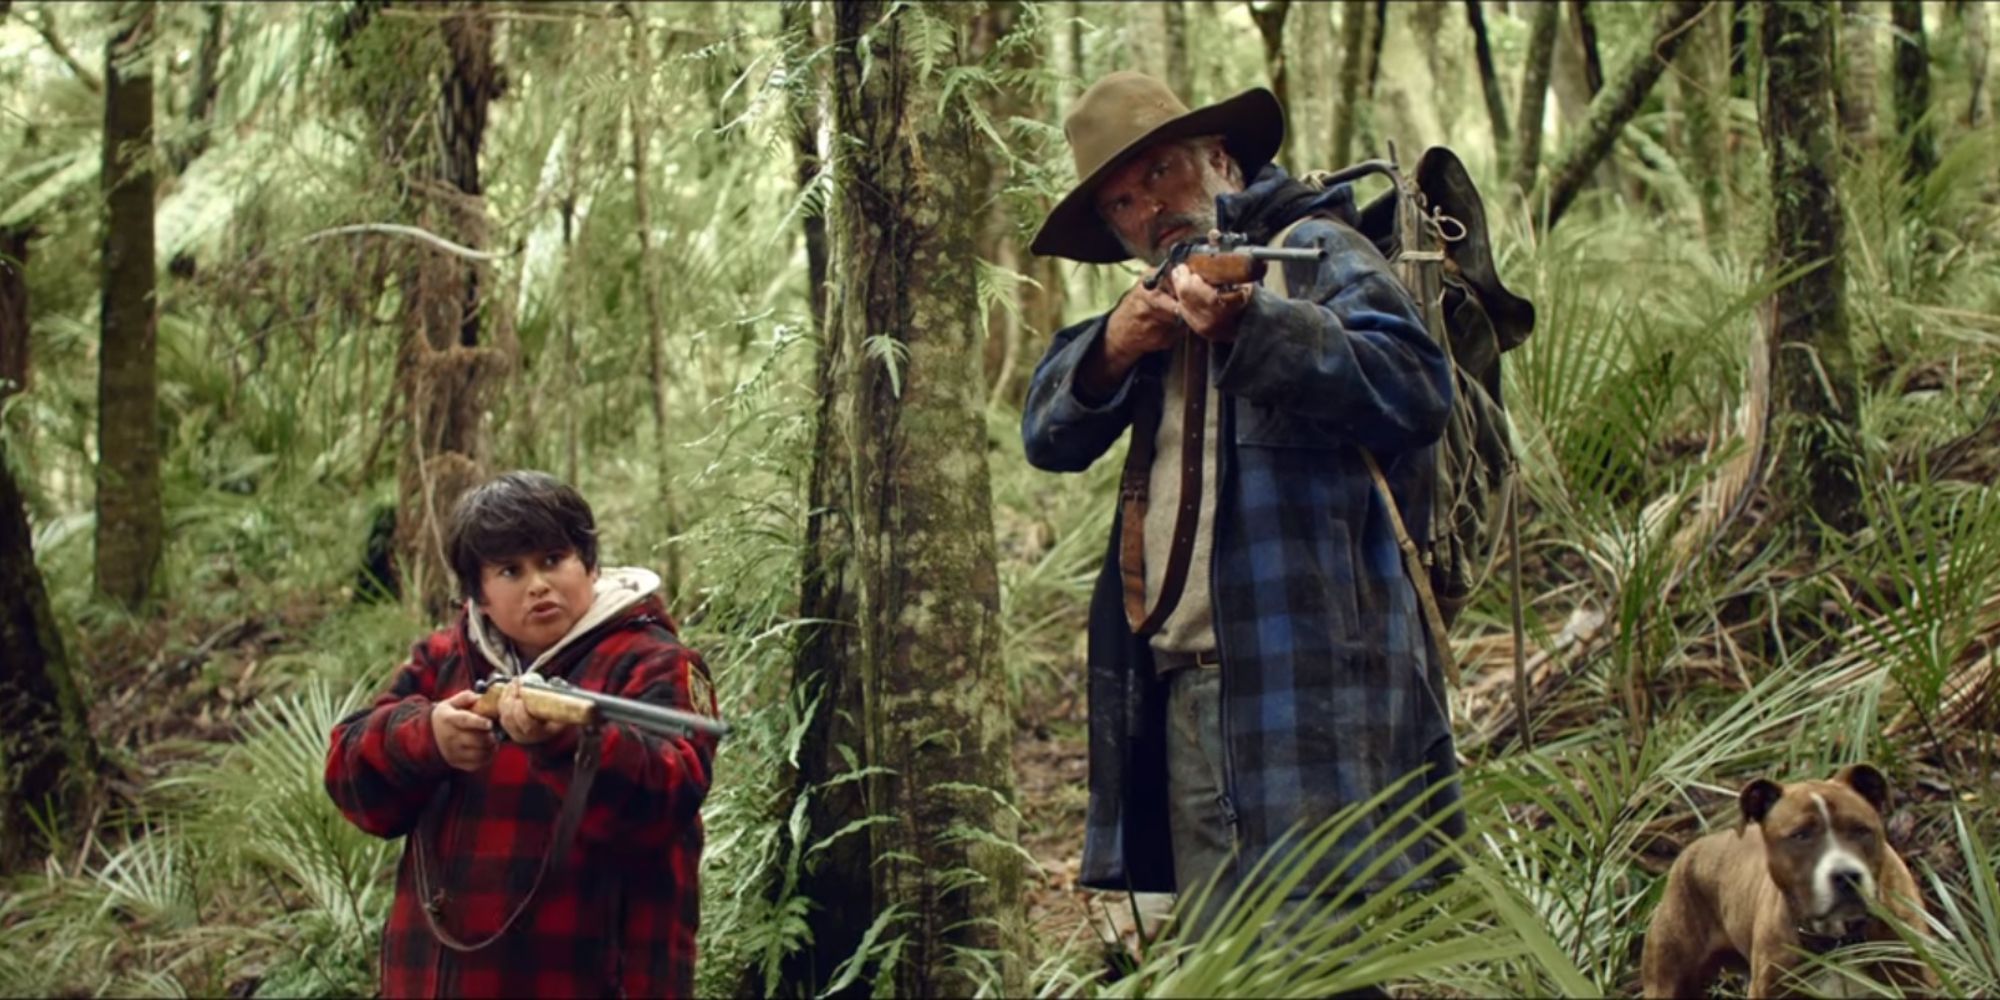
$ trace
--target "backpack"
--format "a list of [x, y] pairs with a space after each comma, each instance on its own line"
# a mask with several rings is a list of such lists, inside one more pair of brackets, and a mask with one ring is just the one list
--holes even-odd
[[[1500, 357], [1526, 340], [1534, 325], [1534, 305], [1502, 286], [1492, 260], [1482, 201], [1462, 162], [1445, 146], [1424, 151], [1412, 176], [1405, 176], [1396, 164], [1392, 145], [1389, 160], [1370, 160], [1333, 172], [1316, 172], [1300, 179], [1310, 187], [1329, 188], [1371, 174], [1384, 174], [1393, 187], [1360, 210], [1358, 229], [1380, 249], [1421, 309], [1427, 331], [1451, 359], [1454, 381], [1453, 410], [1435, 453], [1436, 473], [1418, 481], [1431, 507], [1430, 528], [1421, 539], [1410, 536], [1372, 454], [1362, 453], [1384, 499], [1438, 655], [1453, 687], [1460, 681], [1445, 635], [1489, 572], [1503, 525], [1518, 535], [1514, 488], [1516, 460], [1500, 383]], [[1519, 573], [1516, 565], [1516, 652], [1519, 659]]]

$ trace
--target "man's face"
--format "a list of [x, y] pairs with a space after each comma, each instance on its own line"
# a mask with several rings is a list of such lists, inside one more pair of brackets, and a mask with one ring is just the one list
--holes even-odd
[[1219, 146], [1176, 141], [1155, 145], [1133, 158], [1099, 185], [1095, 201], [1098, 213], [1131, 254], [1156, 266], [1176, 243], [1206, 234], [1216, 223], [1215, 196], [1242, 189], [1234, 179], [1233, 165]]
[[596, 570], [586, 568], [574, 548], [522, 554], [508, 559], [487, 562], [482, 566], [480, 607], [528, 660], [534, 658], [561, 639], [589, 609], [593, 602]]

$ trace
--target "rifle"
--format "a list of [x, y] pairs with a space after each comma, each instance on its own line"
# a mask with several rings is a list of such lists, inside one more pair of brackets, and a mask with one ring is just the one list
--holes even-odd
[[1176, 265], [1184, 263], [1210, 284], [1221, 286], [1260, 282], [1264, 275], [1267, 261], [1319, 261], [1327, 257], [1324, 248], [1271, 247], [1250, 241], [1247, 235], [1211, 230], [1207, 237], [1183, 241], [1174, 246], [1159, 267], [1143, 284], [1149, 291], [1159, 286]]
[[518, 684], [521, 695], [529, 711], [538, 718], [584, 726], [604, 722], [623, 722], [657, 735], [687, 737], [698, 733], [720, 739], [731, 732], [728, 724], [705, 716], [644, 702], [581, 689], [560, 678], [546, 678], [536, 674], [527, 674], [511, 680], [481, 679], [473, 688], [481, 696], [471, 710], [497, 722], [501, 692], [510, 684]]

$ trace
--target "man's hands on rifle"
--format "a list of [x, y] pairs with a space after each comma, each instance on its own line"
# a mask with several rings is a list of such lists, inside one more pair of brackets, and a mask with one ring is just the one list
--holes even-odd
[[1175, 267], [1168, 282], [1173, 288], [1181, 314], [1191, 331], [1214, 342], [1227, 343], [1234, 340], [1237, 324], [1256, 287], [1251, 284], [1238, 284], [1219, 287], [1212, 284], [1184, 263]]
[[475, 771], [486, 766], [494, 753], [495, 745], [492, 721], [471, 710], [479, 698], [473, 691], [460, 691], [445, 701], [433, 703], [430, 719], [434, 737], [441, 753], [449, 766], [462, 771]]

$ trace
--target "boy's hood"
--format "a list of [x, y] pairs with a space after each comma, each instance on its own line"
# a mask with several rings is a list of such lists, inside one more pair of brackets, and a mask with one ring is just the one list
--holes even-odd
[[508, 676], [534, 672], [580, 637], [637, 605], [659, 589], [661, 578], [652, 571], [637, 567], [602, 567], [594, 586], [592, 605], [562, 638], [529, 664], [522, 664], [513, 645], [474, 601], [468, 599], [465, 604], [469, 635], [476, 648], [496, 669], [497, 676]]

